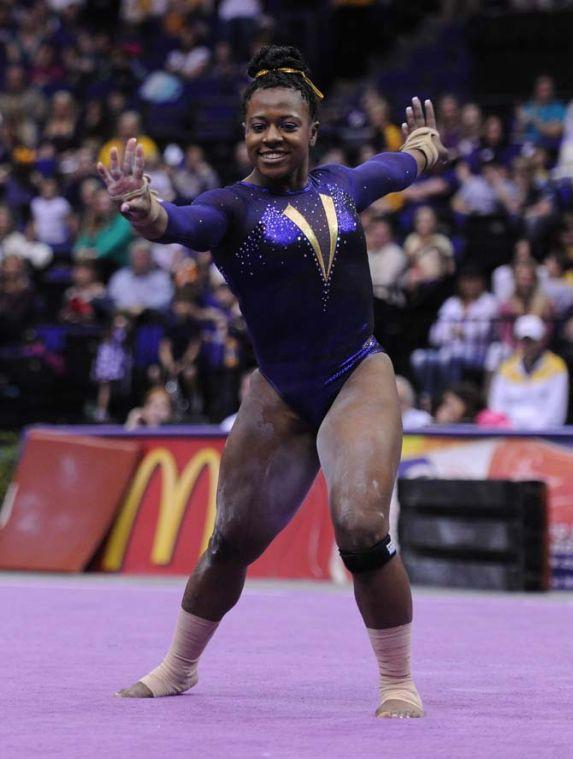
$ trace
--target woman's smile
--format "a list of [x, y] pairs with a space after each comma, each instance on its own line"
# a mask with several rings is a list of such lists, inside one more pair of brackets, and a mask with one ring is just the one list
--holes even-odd
[[282, 160], [286, 157], [287, 153], [285, 151], [270, 150], [266, 151], [260, 151], [259, 155], [264, 162], [271, 163], [276, 163]]
[[318, 124], [310, 119], [308, 105], [298, 91], [286, 88], [278, 87], [258, 90], [254, 93], [249, 102], [245, 122], [245, 138], [247, 150], [254, 169], [248, 180], [261, 185], [283, 186], [289, 189], [296, 189], [306, 184], [307, 180], [310, 147], [315, 142]]

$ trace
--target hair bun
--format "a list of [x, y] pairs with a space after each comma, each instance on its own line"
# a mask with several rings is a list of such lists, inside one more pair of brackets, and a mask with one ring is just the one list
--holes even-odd
[[308, 75], [310, 71], [300, 51], [296, 47], [288, 46], [269, 45], [263, 47], [254, 55], [249, 64], [248, 69], [248, 74], [251, 78], [255, 78], [260, 71], [268, 69], [276, 69], [285, 67], [298, 69]]

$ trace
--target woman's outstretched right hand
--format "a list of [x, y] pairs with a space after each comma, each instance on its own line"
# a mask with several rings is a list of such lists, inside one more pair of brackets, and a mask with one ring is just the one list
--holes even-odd
[[149, 216], [151, 209], [151, 200], [149, 192], [143, 192], [139, 195], [123, 200], [124, 196], [144, 188], [146, 181], [144, 174], [144, 160], [143, 149], [134, 137], [127, 141], [122, 164], [119, 158], [118, 150], [113, 147], [110, 153], [110, 165], [109, 169], [100, 162], [97, 166], [97, 171], [104, 182], [111, 197], [117, 202], [120, 212], [131, 221], [140, 221], [145, 219]]

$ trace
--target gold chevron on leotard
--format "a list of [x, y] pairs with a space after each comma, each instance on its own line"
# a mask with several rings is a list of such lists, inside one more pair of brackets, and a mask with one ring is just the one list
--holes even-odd
[[292, 221], [306, 238], [310, 244], [314, 252], [323, 276], [326, 281], [329, 277], [333, 262], [338, 234], [338, 221], [334, 204], [332, 197], [328, 195], [320, 193], [319, 196], [326, 216], [329, 233], [329, 253], [328, 260], [326, 261], [315, 233], [309, 222], [300, 211], [289, 204], [283, 213]]
[[329, 262], [328, 267], [328, 274], [329, 276], [334, 259], [339, 230], [338, 227], [338, 220], [333, 199], [331, 196], [324, 194], [320, 194], [320, 198], [326, 215], [330, 238]]

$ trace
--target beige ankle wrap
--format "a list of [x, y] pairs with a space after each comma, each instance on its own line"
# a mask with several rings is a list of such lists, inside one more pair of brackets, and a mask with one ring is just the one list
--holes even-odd
[[150, 689], [154, 697], [180, 694], [197, 684], [197, 664], [200, 656], [216, 629], [219, 623], [200, 618], [181, 609], [176, 626], [171, 647], [160, 665], [139, 681]]
[[414, 684], [411, 673], [411, 637], [412, 623], [399, 626], [385, 629], [367, 629], [368, 634], [378, 663], [380, 675], [380, 706], [391, 700], [397, 700], [405, 702], [423, 711], [422, 701]]

